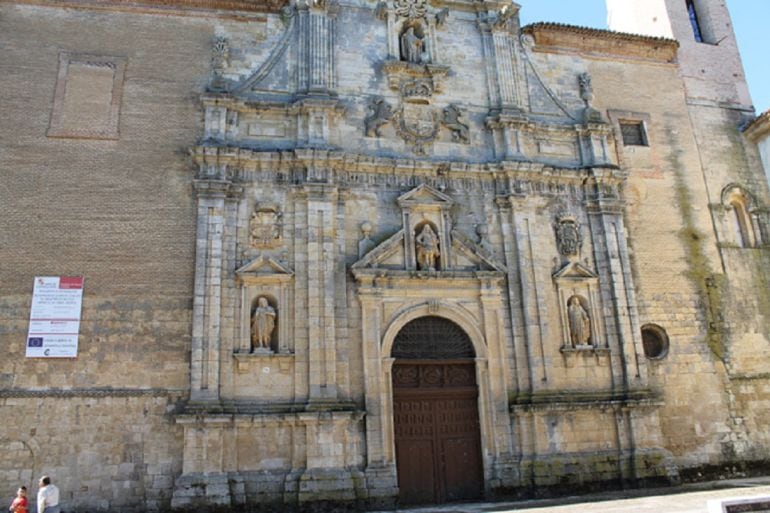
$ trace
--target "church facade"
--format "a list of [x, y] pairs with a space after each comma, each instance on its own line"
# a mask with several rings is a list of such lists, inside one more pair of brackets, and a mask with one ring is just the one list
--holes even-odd
[[[770, 452], [770, 374], [770, 194], [756, 143], [741, 131], [755, 118], [728, 12], [719, 0], [607, 1], [612, 31], [546, 23], [520, 26], [520, 5], [504, 0], [134, 0], [32, 0], [0, 2], [0, 31], [7, 43], [0, 85], [8, 104], [0, 135], [8, 143], [0, 156], [5, 178], [0, 197], [6, 228], [0, 248], [5, 358], [0, 370], [0, 449], [2, 494], [46, 472], [60, 485], [67, 510], [148, 510], [324, 504], [370, 508], [673, 483], [719, 475], [765, 471]], [[26, 358], [33, 279], [40, 276], [83, 276], [85, 292], [75, 358]]]

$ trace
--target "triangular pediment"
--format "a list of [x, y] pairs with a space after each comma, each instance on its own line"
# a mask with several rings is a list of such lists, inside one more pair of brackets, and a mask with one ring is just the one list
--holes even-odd
[[454, 203], [453, 199], [447, 195], [426, 184], [423, 184], [403, 195], [396, 200], [401, 207], [420, 205], [438, 205], [447, 208], [451, 207]]
[[458, 231], [453, 231], [452, 236], [453, 258], [452, 267], [456, 269], [471, 269], [481, 271], [493, 271], [507, 273], [506, 267], [501, 263], [496, 261], [493, 255], [485, 251]]
[[276, 275], [293, 276], [294, 272], [284, 265], [269, 257], [261, 255], [235, 271], [236, 275], [243, 277], [244, 276], [261, 276]]
[[363, 269], [373, 269], [380, 268], [401, 269], [405, 269], [404, 242], [404, 230], [402, 229], [367, 253], [363, 258], [351, 266], [352, 270]]
[[598, 275], [594, 273], [591, 269], [578, 262], [569, 262], [559, 270], [553, 274], [553, 278], [557, 280], [579, 280], [598, 279]]

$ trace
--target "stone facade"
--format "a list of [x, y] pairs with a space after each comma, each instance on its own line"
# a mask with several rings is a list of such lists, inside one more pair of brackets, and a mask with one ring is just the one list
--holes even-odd
[[[712, 468], [761, 468], [770, 452], [767, 358], [770, 328], [770, 195], [755, 140], [740, 131], [753, 114], [724, 2], [701, 0], [699, 20], [727, 42], [717, 46], [695, 42], [683, 2], [608, 2], [612, 20], [638, 35], [543, 23], [520, 28], [518, 4], [496, 0], [278, 1], [168, 0], [31, 0], [0, 3], [0, 31], [7, 43], [0, 81], [5, 107], [0, 198], [7, 225], [0, 248], [5, 359], [0, 368], [0, 430], [0, 488], [6, 495], [45, 471], [59, 483], [67, 510], [158, 510], [284, 504], [371, 507], [394, 504], [416, 485], [404, 466], [423, 418], [403, 410], [440, 364], [442, 388], [461, 384], [472, 399], [474, 439], [433, 438], [447, 445], [424, 453], [440, 461], [429, 501], [451, 500], [452, 462], [478, 461], [480, 487], [469, 494], [488, 497], [679, 481]], [[24, 359], [32, 279], [41, 275], [83, 275], [86, 283], [79, 355], [73, 360]], [[405, 332], [431, 318], [450, 324], [465, 342], [455, 347], [438, 335], [429, 355], [419, 336], [405, 352]], [[441, 394], [446, 426], [456, 415], [448, 390]], [[405, 362], [422, 369], [411, 392]]]

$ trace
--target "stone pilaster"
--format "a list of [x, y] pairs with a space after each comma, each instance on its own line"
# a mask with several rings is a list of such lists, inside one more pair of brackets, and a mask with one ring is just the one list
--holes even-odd
[[219, 358], [221, 339], [221, 320], [222, 274], [224, 254], [223, 242], [226, 220], [226, 201], [231, 188], [231, 182], [215, 179], [205, 179], [194, 182], [197, 198], [197, 211], [196, 262], [194, 291], [191, 368], [191, 400], [212, 401], [219, 400], [220, 373]]
[[299, 0], [297, 4], [299, 28], [299, 50], [297, 75], [299, 84], [299, 92], [311, 95], [331, 95], [334, 89], [336, 80], [335, 47], [336, 17], [339, 7], [335, 0]]
[[611, 357], [614, 387], [622, 389], [644, 386], [646, 382], [645, 360], [641, 355], [641, 333], [625, 230], [620, 197], [617, 183], [603, 181], [600, 176], [608, 171], [597, 167], [594, 171], [594, 178], [588, 186], [586, 205], [589, 221], [595, 260], [600, 280], [606, 330], [607, 342], [611, 350]]
[[309, 394], [308, 403], [312, 406], [338, 402], [338, 395], [335, 303], [337, 283], [336, 278], [336, 215], [337, 189], [323, 184], [307, 184], [305, 188], [307, 207], [307, 287], [306, 292], [308, 300], [307, 315], [309, 319], [308, 332], [308, 374]]

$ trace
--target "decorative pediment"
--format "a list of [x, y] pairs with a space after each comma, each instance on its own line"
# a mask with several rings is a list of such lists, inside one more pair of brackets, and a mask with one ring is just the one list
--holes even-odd
[[412, 208], [416, 206], [438, 206], [444, 209], [448, 209], [454, 204], [454, 200], [447, 195], [426, 184], [423, 184], [403, 195], [397, 199], [397, 203], [403, 208]]
[[457, 231], [452, 231], [452, 242], [454, 259], [453, 268], [457, 268], [462, 269], [469, 265], [473, 270], [487, 271], [495, 271], [503, 273], [507, 272], [506, 266], [496, 261], [492, 256], [466, 237]]
[[570, 262], [555, 273], [553, 275], [554, 280], [559, 281], [594, 280], [598, 280], [598, 275], [589, 268], [578, 262]]
[[[506, 273], [505, 266], [495, 261], [493, 257], [487, 254], [474, 243], [458, 232], [452, 232], [452, 257], [448, 268], [437, 271], [416, 271], [420, 272], [431, 272], [435, 274], [440, 274], [444, 271], [451, 273], [462, 271], [476, 272], [481, 271]], [[351, 270], [405, 271], [409, 270], [407, 264], [407, 258], [405, 257], [404, 242], [405, 230], [399, 231], [366, 254], [363, 258], [351, 266]]]
[[294, 275], [294, 271], [274, 259], [261, 255], [234, 272], [241, 283], [255, 283], [284, 282], [292, 279]]
[[351, 266], [352, 270], [385, 268], [396, 269], [404, 269], [406, 260], [404, 256], [404, 230], [402, 229], [367, 253], [363, 258]]

